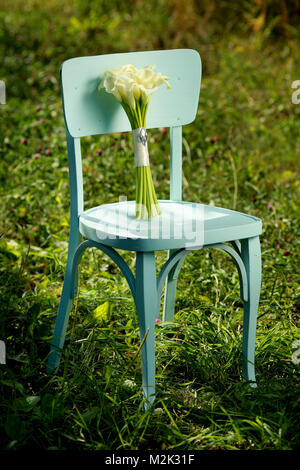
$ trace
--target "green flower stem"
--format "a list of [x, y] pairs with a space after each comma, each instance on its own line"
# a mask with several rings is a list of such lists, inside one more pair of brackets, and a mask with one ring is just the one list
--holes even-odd
[[[136, 213], [135, 217], [138, 219], [144, 219], [156, 216], [161, 214], [156, 195], [153, 182], [150, 166], [143, 166], [141, 167], [136, 167]], [[141, 97], [137, 100], [135, 100], [136, 107], [133, 109], [127, 102], [123, 101], [121, 103], [127, 115], [131, 125], [132, 130], [137, 128], [146, 127], [146, 116], [149, 103], [149, 98], [145, 99]]]
[[153, 217], [161, 214], [154, 187], [153, 182], [150, 166], [143, 166], [139, 167], [136, 167], [136, 182], [137, 180], [136, 189], [136, 219], [144, 219], [148, 217]]

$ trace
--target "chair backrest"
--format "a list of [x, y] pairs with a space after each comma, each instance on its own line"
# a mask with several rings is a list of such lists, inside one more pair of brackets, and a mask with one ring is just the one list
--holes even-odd
[[[84, 204], [80, 138], [91, 135], [105, 134], [131, 131], [130, 123], [125, 112], [122, 107], [113, 96], [103, 91], [98, 92], [98, 86], [103, 77], [105, 71], [123, 65], [131, 64], [138, 68], [154, 64], [155, 70], [169, 77], [170, 89], [163, 85], [155, 92], [151, 98], [147, 113], [146, 128], [170, 127], [170, 199], [180, 201], [182, 197], [182, 126], [191, 123], [195, 118], [197, 112], [201, 80], [201, 60], [197, 51], [189, 49], [175, 49], [163, 51], [151, 51], [113, 54], [69, 59], [62, 64], [61, 73], [61, 81], [69, 160], [70, 206], [72, 225], [78, 224], [78, 216], [84, 211]], [[75, 229], [74, 238], [78, 234]]]
[[156, 70], [169, 77], [170, 89], [163, 85], [151, 98], [147, 114], [146, 128], [171, 127], [181, 126], [192, 122], [195, 118], [198, 106], [201, 78], [201, 60], [197, 51], [189, 49], [173, 49], [175, 50], [135, 52], [74, 58], [63, 62], [61, 70], [61, 77], [64, 113], [67, 130], [71, 136], [75, 138], [91, 135], [130, 131], [131, 127], [127, 117], [122, 107], [113, 96], [104, 91], [98, 92], [98, 86], [106, 70], [118, 67], [122, 65], [131, 64], [138, 68], [154, 64]]

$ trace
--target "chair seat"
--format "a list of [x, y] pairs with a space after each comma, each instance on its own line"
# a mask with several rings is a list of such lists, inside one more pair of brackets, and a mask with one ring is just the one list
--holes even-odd
[[259, 235], [262, 231], [262, 224], [259, 218], [227, 209], [190, 202], [180, 201], [159, 200], [159, 204], [162, 214], [153, 218], [144, 220], [135, 220], [135, 201], [125, 201], [103, 205], [89, 209], [81, 214], [79, 220], [79, 232], [86, 238], [116, 248], [133, 251], [150, 251], [199, 247], [211, 244], [253, 237]]

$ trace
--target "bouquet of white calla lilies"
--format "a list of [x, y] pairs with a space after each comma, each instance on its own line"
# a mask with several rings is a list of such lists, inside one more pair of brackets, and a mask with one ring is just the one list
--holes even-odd
[[168, 77], [164, 76], [159, 72], [154, 71], [155, 65], [149, 65], [141, 69], [137, 69], [132, 65], [125, 65], [118, 68], [108, 70], [104, 73], [104, 77], [99, 86], [99, 90], [103, 89], [107, 92], [112, 94], [122, 105], [129, 119], [133, 133], [133, 139], [136, 169], [136, 218], [143, 218], [157, 216], [161, 213], [157, 200], [150, 169], [147, 141], [146, 124], [146, 116], [149, 103], [152, 94], [158, 89], [160, 85], [165, 84], [169, 89]]

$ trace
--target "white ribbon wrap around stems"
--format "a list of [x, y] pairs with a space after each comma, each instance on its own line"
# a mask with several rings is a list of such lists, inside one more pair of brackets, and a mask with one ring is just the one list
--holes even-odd
[[134, 151], [135, 165], [136, 167], [149, 166], [149, 157], [147, 139], [147, 134], [145, 129], [143, 128], [132, 129]]

